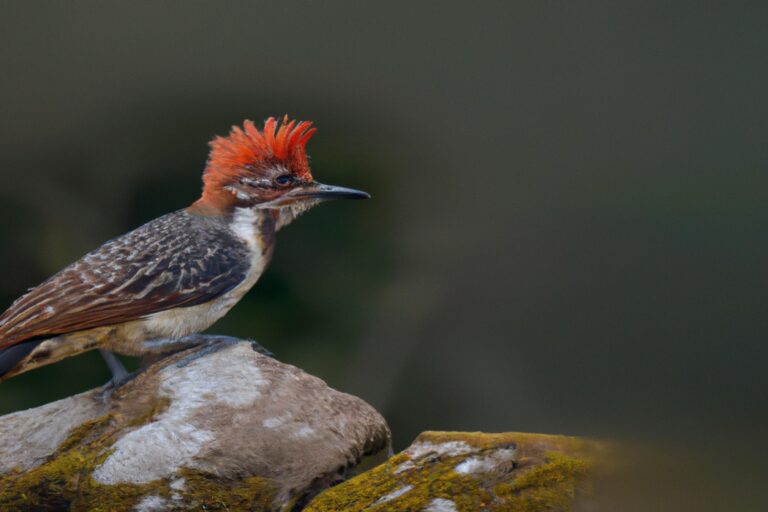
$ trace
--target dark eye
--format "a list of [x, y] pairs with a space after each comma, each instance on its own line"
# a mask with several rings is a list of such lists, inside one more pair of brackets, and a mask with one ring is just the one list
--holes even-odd
[[284, 175], [277, 176], [274, 180], [274, 181], [277, 185], [284, 186], [288, 185], [292, 183], [293, 183], [294, 179], [293, 175], [289, 174], [282, 174]]

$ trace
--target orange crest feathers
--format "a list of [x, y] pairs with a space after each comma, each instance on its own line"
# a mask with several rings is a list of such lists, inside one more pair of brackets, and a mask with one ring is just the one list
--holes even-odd
[[275, 118], [271, 117], [265, 121], [263, 131], [259, 131], [251, 120], [246, 120], [242, 129], [238, 126], [233, 126], [228, 137], [216, 137], [210, 143], [211, 149], [205, 172], [206, 186], [209, 178], [218, 181], [238, 176], [260, 167], [281, 164], [300, 178], [306, 181], [312, 180], [305, 149], [306, 144], [317, 129], [312, 127], [312, 122], [289, 120], [286, 114], [279, 126]]

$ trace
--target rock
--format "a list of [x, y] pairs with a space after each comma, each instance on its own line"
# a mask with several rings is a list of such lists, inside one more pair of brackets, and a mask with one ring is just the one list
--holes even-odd
[[505, 511], [526, 512], [592, 510], [592, 483], [593, 457], [603, 446], [595, 442], [571, 437], [515, 433], [493, 434], [453, 432], [425, 432], [418, 437], [410, 447], [379, 466], [322, 493], [310, 503], [304, 512], [359, 511], [380, 512], [389, 511], [454, 512]]
[[383, 418], [369, 405], [355, 397], [331, 389], [319, 379], [257, 352], [248, 341], [220, 342], [179, 353], [159, 361], [117, 390], [97, 389], [44, 406], [0, 417], [0, 510], [150, 511], [168, 510], [298, 510], [318, 492], [344, 479], [365, 457], [386, 457], [390, 451], [390, 432]]
[[212, 337], [213, 342], [160, 360], [118, 390], [97, 389], [43, 406], [0, 417], [0, 510], [136, 511], [140, 512], [190, 510], [315, 512], [358, 511], [469, 512], [594, 510], [592, 488], [595, 454], [604, 449], [601, 443], [571, 437], [516, 433], [494, 434], [450, 432], [424, 432], [407, 450], [386, 460], [390, 452], [390, 432], [383, 418], [362, 400], [334, 390], [319, 379], [262, 354], [250, 342]]

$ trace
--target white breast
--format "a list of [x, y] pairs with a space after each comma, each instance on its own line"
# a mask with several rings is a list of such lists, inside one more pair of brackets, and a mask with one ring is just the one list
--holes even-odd
[[250, 268], [243, 282], [236, 287], [220, 297], [208, 303], [190, 307], [178, 308], [153, 314], [147, 317], [145, 326], [154, 336], [177, 338], [205, 330], [222, 317], [251, 289], [263, 272], [271, 256], [271, 247], [266, 247], [267, 240], [260, 236], [263, 222], [271, 222], [264, 213], [244, 208], [237, 208], [230, 226], [234, 233], [246, 243], [249, 249], [251, 260]]

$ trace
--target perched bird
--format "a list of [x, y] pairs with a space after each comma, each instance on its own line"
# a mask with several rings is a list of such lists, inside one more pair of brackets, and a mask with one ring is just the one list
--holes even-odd
[[260, 132], [251, 121], [245, 121], [243, 128], [233, 126], [228, 137], [214, 137], [204, 173], [202, 196], [191, 206], [156, 219], [97, 248], [15, 301], [0, 317], [0, 381], [94, 348], [100, 348], [116, 374], [114, 352], [131, 356], [165, 352], [185, 344], [185, 337], [203, 331], [227, 313], [255, 283], [272, 257], [275, 233], [321, 201], [339, 198], [369, 198], [363, 191], [317, 183], [310, 172], [305, 146], [315, 131], [311, 122], [289, 121], [287, 115], [281, 123], [269, 117]]

